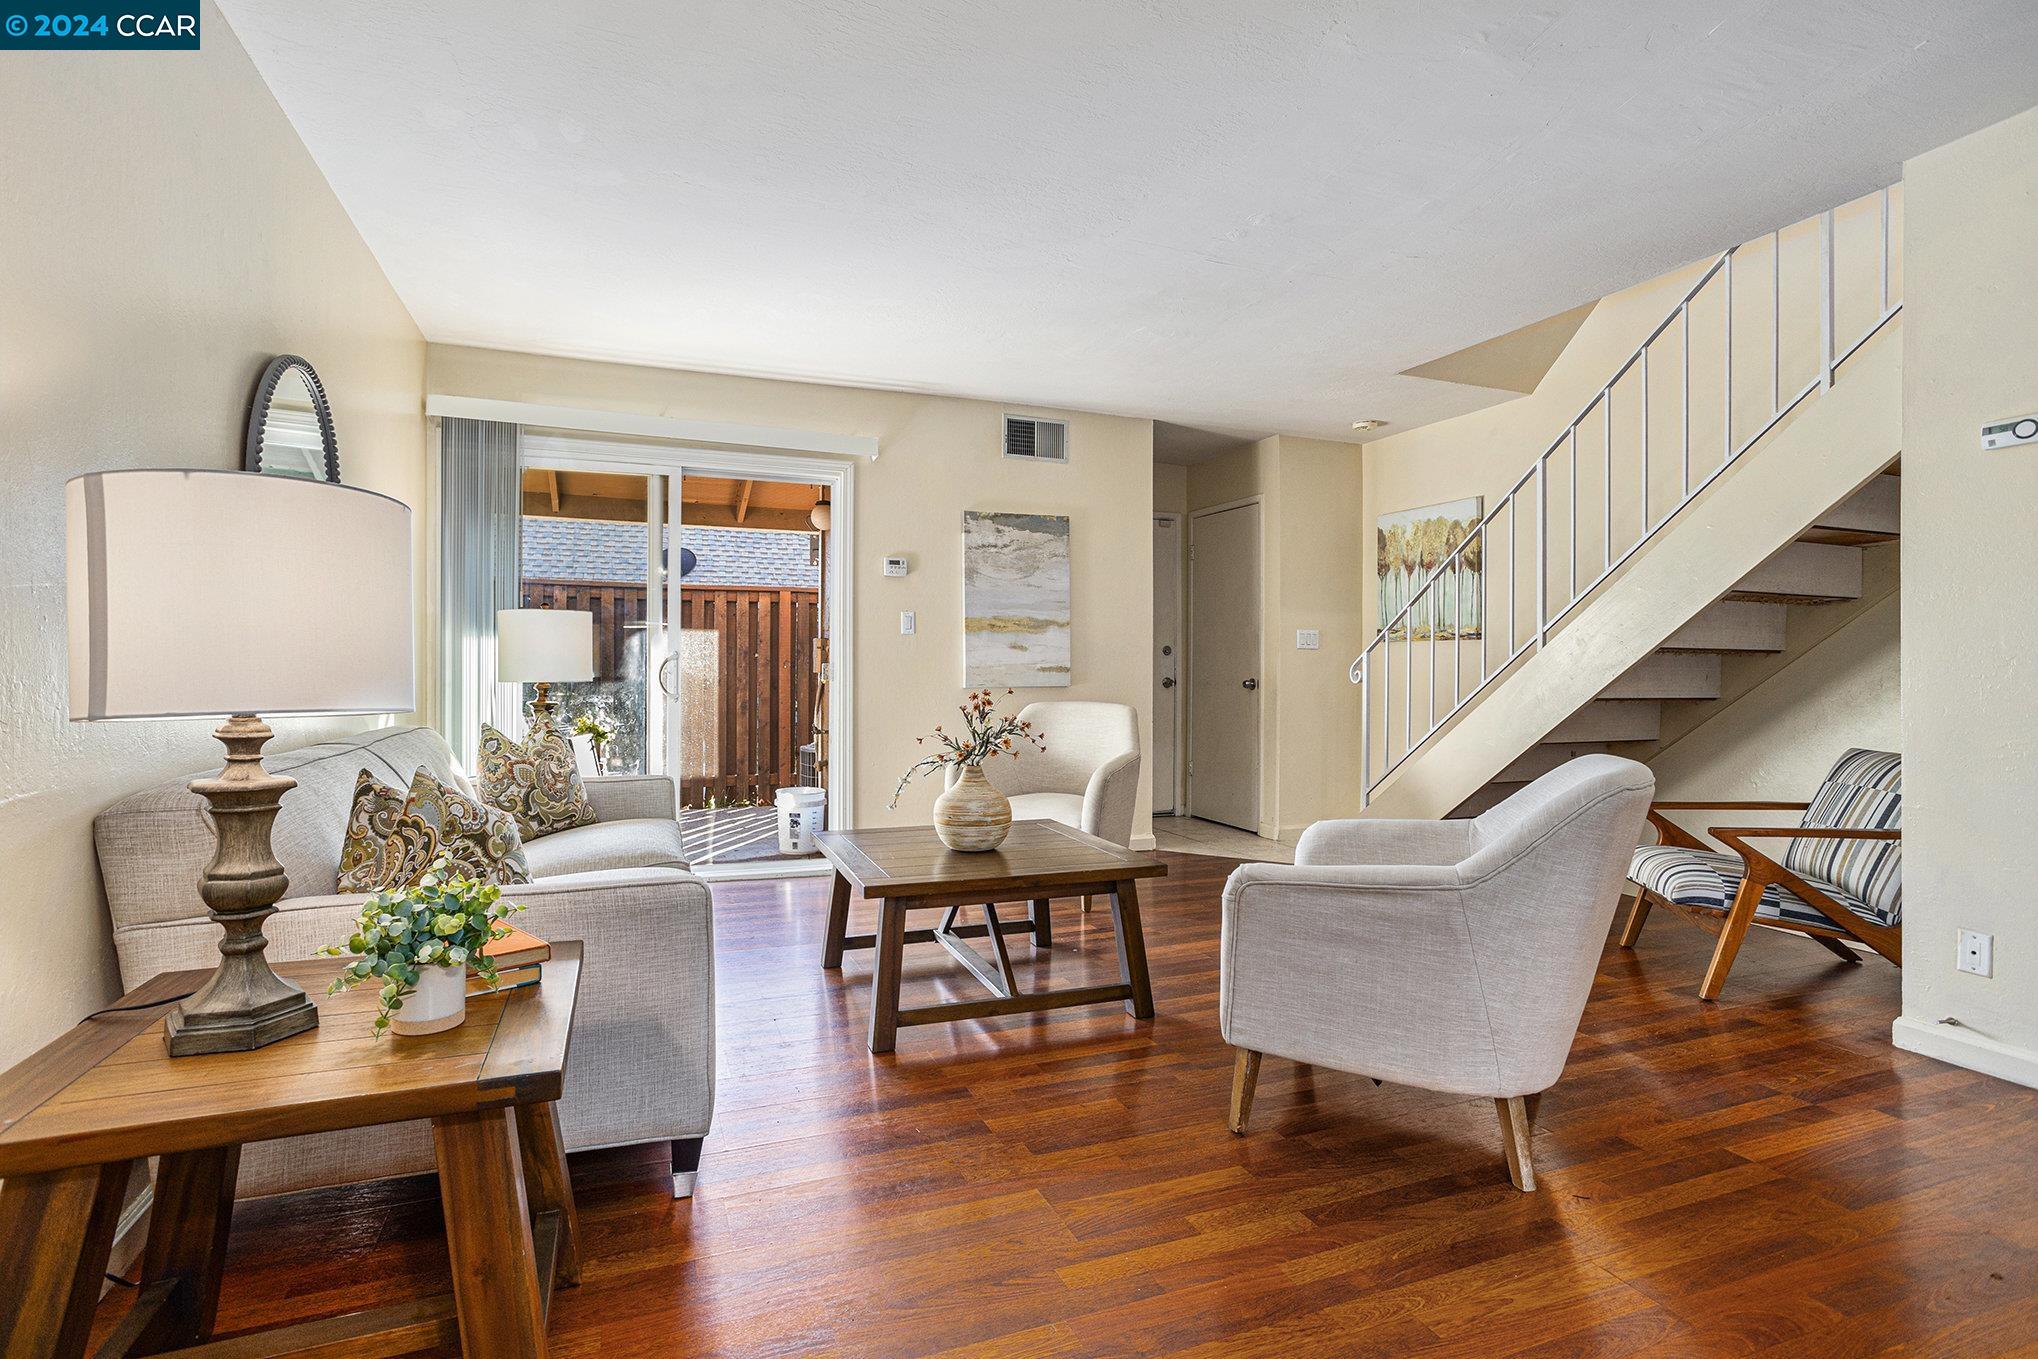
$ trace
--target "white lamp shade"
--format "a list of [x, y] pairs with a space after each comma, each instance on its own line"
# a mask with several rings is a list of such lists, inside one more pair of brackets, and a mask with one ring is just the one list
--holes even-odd
[[537, 609], [516, 609], [497, 612], [497, 679], [505, 683], [591, 681], [594, 677], [592, 612], [585, 611]]
[[399, 501], [362, 489], [280, 476], [208, 470], [143, 469], [83, 475], [66, 483], [69, 716], [78, 720], [247, 714], [278, 716], [412, 711], [416, 707], [410, 509]]

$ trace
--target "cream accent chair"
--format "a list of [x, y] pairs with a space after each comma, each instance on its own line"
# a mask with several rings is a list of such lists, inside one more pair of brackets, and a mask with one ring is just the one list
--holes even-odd
[[1510, 1178], [1524, 1192], [1534, 1188], [1530, 1140], [1537, 1099], [1563, 1072], [1653, 793], [1654, 777], [1645, 765], [1603, 754], [1569, 761], [1476, 819], [1439, 821], [1349, 820], [1316, 823], [1299, 840], [1296, 865], [1248, 864], [1231, 874], [1222, 905], [1220, 1027], [1236, 1054], [1230, 1128], [1243, 1135], [1263, 1053], [1439, 1092], [1492, 1098], [1497, 1106]]
[[[1043, 736], [1046, 750], [1025, 749], [1017, 759], [997, 758], [983, 764], [986, 780], [1011, 800], [1013, 820], [1040, 819], [1058, 821], [1115, 844], [1130, 847], [1142, 757], [1137, 711], [1129, 705], [1091, 701], [1050, 701], [1029, 703], [1017, 714]], [[1082, 907], [1088, 912], [1092, 900], [1085, 896]]]

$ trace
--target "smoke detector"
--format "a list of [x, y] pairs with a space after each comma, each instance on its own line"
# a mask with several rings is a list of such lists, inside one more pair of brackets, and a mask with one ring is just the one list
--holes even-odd
[[1352, 422], [1351, 429], [1356, 432], [1368, 432], [1385, 427], [1389, 422], [1383, 419], [1369, 418]]

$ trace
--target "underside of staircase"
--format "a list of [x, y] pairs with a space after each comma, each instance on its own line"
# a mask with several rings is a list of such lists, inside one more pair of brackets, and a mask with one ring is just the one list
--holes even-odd
[[1738, 655], [1784, 652], [1790, 643], [1790, 606], [1833, 607], [1862, 597], [1864, 554], [1870, 546], [1898, 540], [1901, 476], [1893, 468], [1820, 515], [1789, 544], [1739, 580], [1721, 599], [1709, 604], [1456, 807], [1449, 815], [1471, 817], [1506, 799], [1534, 779], [1580, 755], [1603, 752], [1644, 758], [1663, 735], [1663, 708], [1668, 701], [1716, 705], [1722, 700], [1722, 658]]

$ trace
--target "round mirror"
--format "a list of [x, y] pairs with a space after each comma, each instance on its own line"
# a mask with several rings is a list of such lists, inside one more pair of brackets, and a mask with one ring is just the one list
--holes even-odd
[[246, 471], [340, 483], [339, 458], [331, 413], [319, 378], [309, 363], [294, 355], [280, 355], [269, 363], [257, 385], [250, 412], [245, 455]]

